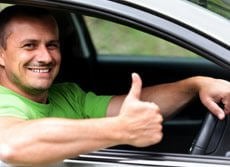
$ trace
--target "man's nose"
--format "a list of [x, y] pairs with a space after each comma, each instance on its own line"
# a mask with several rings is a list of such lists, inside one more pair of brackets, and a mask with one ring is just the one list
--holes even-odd
[[45, 46], [41, 46], [39, 49], [39, 54], [38, 52], [37, 58], [39, 62], [50, 63], [52, 61], [52, 57], [51, 53], [47, 47]]

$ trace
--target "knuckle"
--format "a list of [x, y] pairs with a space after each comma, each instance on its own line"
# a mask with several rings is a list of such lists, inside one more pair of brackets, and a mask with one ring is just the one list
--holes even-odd
[[159, 135], [158, 140], [159, 143], [163, 138], [163, 134], [162, 131]]
[[154, 113], [152, 114], [153, 118], [152, 116], [154, 122], [157, 123], [161, 124], [163, 121], [163, 117], [161, 113]]
[[162, 124], [158, 124], [156, 127], [156, 124], [154, 128], [155, 130], [156, 131], [159, 133], [161, 133], [163, 129], [163, 128]]
[[160, 113], [159, 117], [159, 121], [161, 124], [164, 120], [162, 115]]
[[160, 109], [158, 105], [152, 102], [151, 105], [152, 103], [152, 107], [155, 112], [160, 112]]
[[160, 133], [155, 134], [153, 138], [154, 145], [155, 144], [161, 142], [161, 141], [163, 138], [163, 133], [162, 132], [158, 132]]
[[163, 125], [161, 124], [159, 124], [159, 131], [162, 132], [163, 130]]

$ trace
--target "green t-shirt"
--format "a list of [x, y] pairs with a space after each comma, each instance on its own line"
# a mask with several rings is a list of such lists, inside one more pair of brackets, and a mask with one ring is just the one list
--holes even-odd
[[41, 118], [48, 117], [74, 118], [95, 118], [104, 117], [106, 114], [106, 112], [111, 96], [98, 96], [91, 92], [86, 93], [77, 85], [73, 83], [60, 83], [52, 86], [49, 91], [48, 102], [47, 104], [38, 103], [28, 99], [4, 87], [0, 86], [0, 117], [5, 116], [11, 116], [20, 118], [28, 120]]

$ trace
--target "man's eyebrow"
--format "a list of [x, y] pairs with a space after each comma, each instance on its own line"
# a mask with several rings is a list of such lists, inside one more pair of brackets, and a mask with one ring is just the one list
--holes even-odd
[[19, 42], [19, 44], [20, 47], [23, 47], [24, 44], [31, 43], [38, 43], [39, 41], [35, 39], [26, 39]]
[[[31, 43], [39, 43], [40, 41], [41, 40], [31, 39], [26, 39], [22, 41], [21, 40], [20, 44]], [[58, 40], [49, 40], [45, 43], [60, 43], [60, 41]]]
[[34, 42], [38, 42], [38, 40], [34, 39], [26, 39], [20, 42], [21, 43]]
[[60, 41], [58, 40], [51, 40], [46, 42], [50, 43], [60, 43]]

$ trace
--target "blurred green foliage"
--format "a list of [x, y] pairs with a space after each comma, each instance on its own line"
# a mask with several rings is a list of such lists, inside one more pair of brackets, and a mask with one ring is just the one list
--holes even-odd
[[190, 1], [210, 10], [216, 13], [225, 17], [225, 18], [230, 19], [230, 0], [187, 0]]
[[91, 35], [91, 37], [98, 53], [101, 55], [111, 55], [130, 56], [128, 55], [137, 56], [143, 55], [146, 56], [165, 56], [163, 57], [172, 56], [178, 56], [197, 57], [197, 55], [183, 48], [172, 43], [157, 37], [129, 27], [112, 22], [105, 20], [92, 17], [84, 17]]

